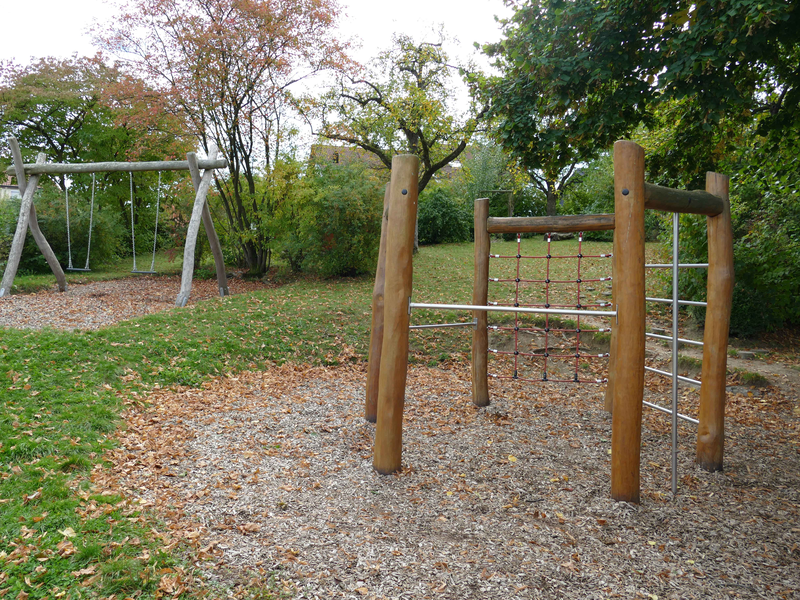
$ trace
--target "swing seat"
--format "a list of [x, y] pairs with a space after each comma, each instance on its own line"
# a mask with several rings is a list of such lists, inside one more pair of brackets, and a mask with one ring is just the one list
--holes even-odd
[[159, 274], [155, 271], [143, 270], [132, 270], [131, 273], [138, 274], [153, 274], [151, 275]]
[[88, 272], [92, 270], [89, 268], [68, 267], [67, 267], [67, 269], [66, 270], [71, 272], [73, 271]]

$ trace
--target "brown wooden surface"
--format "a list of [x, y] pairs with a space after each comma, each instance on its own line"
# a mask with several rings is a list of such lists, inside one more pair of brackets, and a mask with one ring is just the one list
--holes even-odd
[[726, 176], [709, 172], [706, 179], [706, 190], [724, 200], [724, 211], [718, 215], [707, 219], [708, 241], [708, 258], [707, 303], [704, 338], [696, 460], [704, 469], [711, 471], [722, 470], [724, 446], [724, 421], [726, 390], [727, 349], [734, 277], [731, 218], [728, 198], [729, 180]]
[[[612, 319], [610, 325], [612, 330], [611, 334], [608, 367], [607, 386], [606, 386], [604, 402], [604, 410], [609, 413], [613, 414], [613, 402], [614, 386], [616, 375], [617, 339], [617, 319]], [[618, 310], [617, 299], [617, 280], [616, 269], [617, 243], [617, 234], [615, 230], [612, 252], [612, 302], [613, 310]]]
[[[193, 277], [196, 242], [200, 224], [202, 220], [203, 209], [207, 200], [207, 196], [213, 174], [213, 169], [205, 169], [196, 190], [196, 194], [185, 240], [181, 285], [180, 290], [175, 303], [177, 307], [185, 307], [190, 297]], [[209, 148], [209, 159], [213, 162], [216, 157], [218, 150], [212, 143]]]
[[615, 381], [613, 391], [611, 494], [615, 500], [638, 503], [640, 499], [640, 463], [642, 406], [644, 382], [645, 320], [644, 254], [644, 150], [636, 144], [628, 141], [617, 141], [614, 146], [616, 241], [615, 261], [616, 295], [618, 316]]
[[[487, 198], [474, 200], [474, 262], [473, 305], [485, 306], [488, 302], [488, 289], [490, 238], [487, 229], [487, 222], [489, 211], [489, 202]], [[488, 389], [488, 313], [484, 311], [474, 311], [473, 315], [477, 322], [473, 335], [471, 372], [473, 404], [481, 407], [489, 405], [490, 401]]]
[[544, 233], [610, 230], [615, 228], [614, 214], [598, 214], [596, 215], [574, 215], [539, 217], [496, 217], [488, 218], [487, 230], [490, 234], [497, 233]]
[[723, 202], [721, 198], [711, 193], [701, 190], [681, 190], [645, 183], [645, 208], [670, 212], [698, 214], [713, 216], [720, 214], [723, 210]]
[[384, 296], [386, 261], [386, 244], [387, 240], [390, 193], [390, 187], [388, 183], [385, 190], [379, 252], [372, 298], [372, 312], [368, 366], [365, 405], [365, 419], [370, 422], [375, 422], [377, 418], [377, 407], [379, 384], [381, 355], [384, 333]]
[[[115, 172], [171, 171], [180, 170], [189, 170], [188, 161], [144, 161], [142, 162], [110, 162], [88, 163], [28, 163], [24, 164], [25, 173], [29, 175], [36, 174], [57, 174], [80, 173]], [[229, 167], [225, 158], [212, 158], [207, 159], [198, 159], [199, 167], [203, 169], [220, 169]], [[5, 172], [10, 175], [15, 174], [14, 167], [8, 167]]]
[[393, 158], [390, 188], [390, 213], [386, 252], [386, 269], [384, 295], [384, 336], [381, 356], [377, 419], [374, 445], [373, 466], [379, 473], [387, 474], [401, 469], [403, 415], [408, 356], [409, 322], [409, 301], [412, 291], [413, 251], [418, 199], [418, 183], [419, 160], [415, 155], [398, 155]]
[[[21, 199], [19, 215], [8, 258], [0, 287], [0, 297], [9, 296], [11, 292], [23, 249], [33, 202], [33, 197], [38, 186], [39, 175], [31, 175], [27, 181], [26, 190]], [[39, 153], [37, 157], [37, 163], [44, 163], [46, 159], [45, 153]]]
[[[28, 225], [35, 242], [42, 253], [56, 278], [59, 291], [62, 292], [66, 291], [67, 285], [64, 272], [56, 256], [41, 230], [39, 226], [35, 206], [35, 202], [31, 202], [30, 208]], [[14, 166], [20, 197], [24, 197], [27, 185], [23, 161], [17, 138], [11, 137], [9, 140], [9, 146], [11, 150], [14, 163]]]
[[[214, 260], [219, 292], [220, 296], [224, 297], [230, 294], [227, 281], [227, 276], [220, 241], [215, 229], [208, 205], [208, 201], [203, 204], [202, 220]], [[199, 162], [195, 152], [189, 152], [187, 155], [187, 160], [195, 192], [199, 190], [202, 178], [200, 171]]]

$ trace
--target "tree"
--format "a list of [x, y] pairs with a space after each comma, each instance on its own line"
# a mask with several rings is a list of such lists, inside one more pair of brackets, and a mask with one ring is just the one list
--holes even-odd
[[684, 143], [709, 147], [713, 141], [710, 133], [723, 118], [739, 119], [763, 113], [762, 131], [774, 130], [800, 119], [800, 15], [787, 0], [732, 0], [724, 2], [659, 1], [642, 3], [631, 0], [611, 3], [588, 0], [531, 0], [515, 2], [516, 14], [504, 23], [504, 41], [484, 48], [502, 70], [502, 76], [491, 81], [486, 90], [500, 119], [499, 138], [504, 146], [532, 166], [551, 164], [561, 168], [575, 161], [590, 158], [641, 123], [651, 124], [653, 107], [669, 101], [682, 101], [688, 119], [682, 122]]
[[[92, 58], [76, 57], [68, 59], [42, 58], [25, 66], [5, 62], [0, 70], [0, 137], [14, 136], [19, 140], [25, 161], [33, 162], [38, 152], [45, 152], [50, 162], [90, 162], [170, 159], [185, 153], [188, 148], [180, 120], [162, 110], [162, 98], [142, 81], [123, 74], [115, 65], [109, 65], [99, 55]], [[98, 176], [97, 210], [109, 208], [116, 212], [115, 217], [107, 216], [106, 221], [115, 223], [114, 229], [121, 239], [109, 241], [107, 245], [114, 250], [123, 243], [125, 235], [122, 224], [130, 225], [129, 184], [126, 174], [105, 173]], [[63, 220], [63, 194], [69, 182], [73, 212], [80, 212], [82, 203], [88, 209], [92, 178], [86, 175], [60, 176], [51, 178], [60, 189], [61, 209], [53, 213], [55, 192], [43, 196], [42, 218]], [[137, 221], [148, 212], [142, 209], [155, 202], [155, 179], [138, 175], [135, 182], [134, 211]], [[0, 163], [11, 164], [10, 154], [0, 155]], [[51, 245], [59, 253], [60, 241], [54, 238]], [[104, 237], [97, 233], [94, 248], [101, 251], [96, 242]], [[179, 207], [181, 199], [171, 202]], [[165, 182], [173, 178], [165, 174]]]
[[451, 65], [444, 49], [445, 40], [441, 31], [436, 42], [415, 42], [410, 36], [398, 35], [393, 37], [392, 47], [378, 55], [364, 76], [357, 77], [344, 71], [340, 76], [338, 86], [323, 99], [321, 136], [357, 146], [375, 155], [389, 170], [393, 154], [410, 153], [420, 158], [419, 192], [422, 192], [437, 172], [459, 157], [466, 147], [484, 113], [471, 104], [464, 115], [458, 115], [455, 108], [456, 93], [450, 83], [457, 68]]
[[97, 34], [102, 45], [123, 59], [131, 70], [153, 82], [168, 98], [167, 110], [186, 117], [192, 132], [207, 150], [210, 141], [216, 143], [229, 164], [229, 177], [218, 176], [215, 180], [228, 226], [228, 233], [239, 246], [245, 264], [254, 275], [266, 271], [271, 254], [270, 218], [274, 211], [269, 196], [258, 192], [256, 183], [259, 173], [268, 171], [282, 150], [286, 114], [293, 101], [290, 91], [293, 85], [319, 71], [341, 65], [345, 61], [341, 46], [332, 36], [338, 10], [336, 0], [132, 0], [116, 21]]

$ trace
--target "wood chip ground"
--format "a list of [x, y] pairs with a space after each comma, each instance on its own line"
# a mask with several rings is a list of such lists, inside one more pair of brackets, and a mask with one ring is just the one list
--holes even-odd
[[[159, 513], [173, 539], [183, 539], [193, 546], [193, 559], [208, 581], [235, 585], [269, 580], [300, 598], [495, 598], [644, 599], [800, 598], [800, 447], [798, 399], [784, 388], [767, 388], [758, 393], [728, 394], [725, 472], [707, 473], [693, 464], [695, 427], [680, 425], [680, 494], [670, 495], [669, 420], [659, 413], [645, 412], [642, 454], [642, 504], [637, 506], [609, 500], [611, 419], [603, 410], [602, 386], [492, 384], [492, 406], [480, 410], [471, 405], [468, 365], [457, 363], [438, 369], [414, 367], [409, 371], [402, 473], [381, 477], [370, 467], [374, 426], [363, 420], [364, 366], [329, 368], [264, 365], [264, 371], [234, 374], [207, 382], [201, 389], [162, 389], [131, 401], [117, 449], [108, 454], [114, 469], [97, 468], [92, 477], [104, 489], [118, 489]], [[669, 383], [647, 375], [648, 399], [666, 401]], [[697, 391], [682, 390], [682, 411], [696, 415]]]
[[280, 583], [301, 598], [797, 598], [800, 594], [799, 452], [796, 416], [786, 410], [787, 398], [734, 396], [729, 406], [725, 473], [706, 473], [693, 464], [694, 428], [681, 427], [680, 495], [671, 497], [668, 423], [658, 414], [646, 413], [642, 452], [643, 504], [636, 506], [609, 500], [610, 418], [602, 410], [601, 388], [495, 386], [492, 407], [477, 410], [471, 403], [467, 370], [411, 368], [407, 395], [403, 471], [395, 476], [380, 476], [370, 467], [374, 426], [363, 420], [364, 371], [285, 366], [213, 380], [202, 389], [159, 390], [127, 415], [128, 428], [112, 457], [118, 484], [167, 517], [175, 532], [196, 544], [199, 565], [210, 578], [258, 580], [276, 572]]

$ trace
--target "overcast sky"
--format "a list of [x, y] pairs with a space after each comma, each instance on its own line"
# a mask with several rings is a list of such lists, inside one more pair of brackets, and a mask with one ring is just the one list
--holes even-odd
[[[499, 30], [493, 15], [506, 16], [510, 13], [501, 0], [404, 0], [396, 2], [382, 2], [374, 0], [339, 0], [346, 14], [342, 21], [342, 37], [358, 36], [364, 41], [362, 50], [355, 52], [356, 59], [364, 61], [387, 46], [394, 32], [412, 34], [416, 38], [430, 31], [438, 24], [444, 24], [446, 33], [459, 39], [459, 57], [463, 59], [473, 55], [472, 42], [485, 43], [499, 39]], [[40, 0], [34, 4], [18, 1], [4, 3], [3, 14], [4, 29], [0, 36], [0, 59], [26, 63], [33, 57], [52, 56], [67, 57], [75, 53], [92, 56], [95, 52], [86, 30], [94, 18], [102, 22], [112, 17], [116, 11], [112, 4], [99, 0]]]

